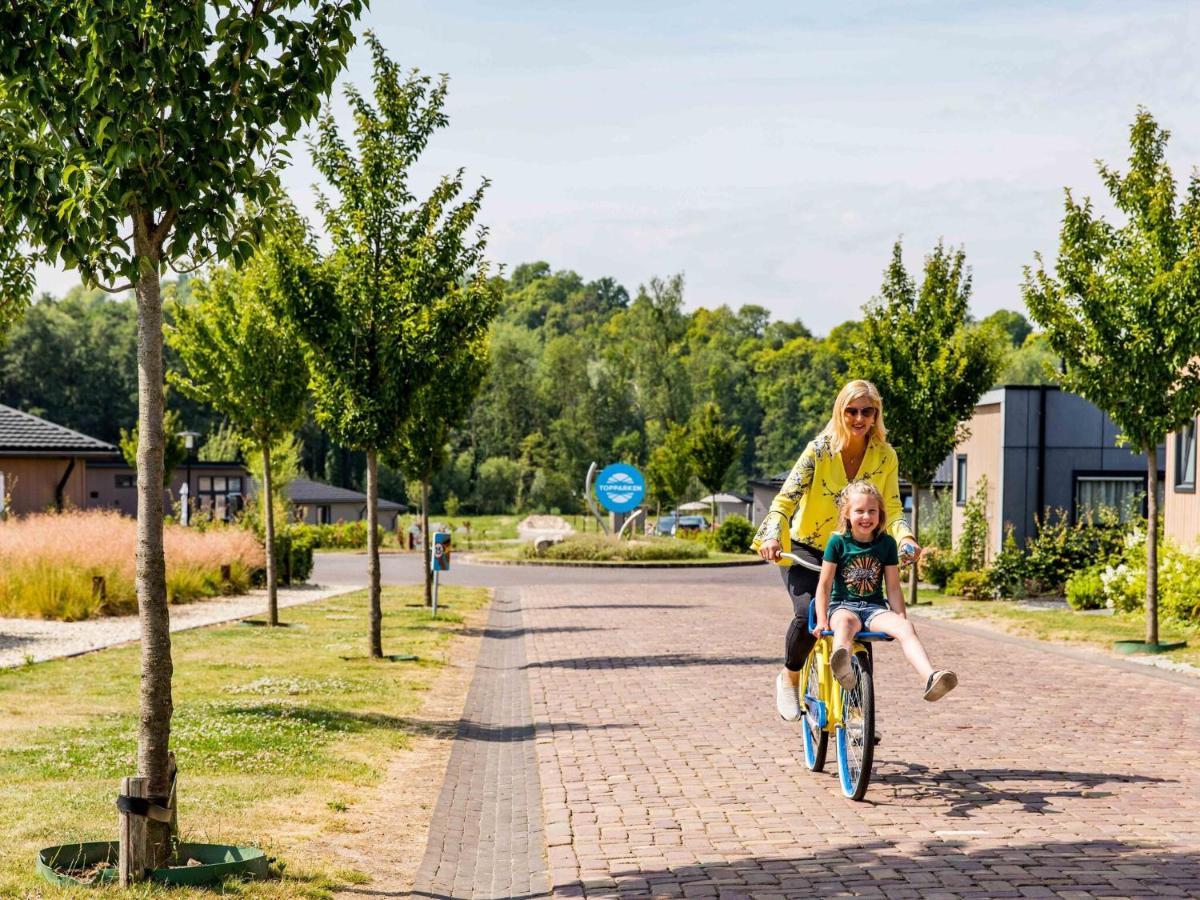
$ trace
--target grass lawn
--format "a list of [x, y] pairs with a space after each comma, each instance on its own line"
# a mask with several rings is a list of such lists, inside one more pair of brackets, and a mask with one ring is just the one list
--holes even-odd
[[[1000, 601], [967, 601], [923, 589], [918, 593], [923, 602], [932, 602], [939, 618], [943, 616], [968, 622], [977, 622], [1014, 634], [1037, 639], [1070, 644], [1087, 645], [1111, 651], [1113, 640], [1144, 639], [1145, 622], [1143, 613], [1128, 615], [1095, 615], [1066, 610], [1038, 610], [1020, 607], [1016, 602]], [[1161, 654], [1161, 658], [1200, 666], [1200, 627], [1188, 628], [1160, 621], [1160, 640], [1165, 642], [1187, 640], [1190, 644], [1185, 648]]]
[[[366, 655], [367, 593], [359, 592], [280, 611], [289, 628], [275, 629], [235, 623], [173, 634], [175, 675], [172, 744], [179, 762], [179, 813], [182, 840], [257, 845], [279, 859], [283, 877], [265, 882], [224, 885], [223, 894], [262, 897], [328, 897], [333, 887], [363, 881], [361, 872], [331, 869], [304, 854], [303, 846], [338, 828], [338, 820], [357, 795], [380, 781], [389, 758], [405, 747], [416, 728], [404, 718], [420, 708], [422, 695], [443, 663], [446, 644], [462, 624], [462, 613], [485, 605], [487, 590], [445, 586], [442, 597], [449, 606], [435, 621], [421, 606], [420, 588], [384, 588], [383, 642], [386, 654], [416, 654], [417, 661], [371, 661]], [[0, 672], [0, 897], [82, 896], [45, 885], [34, 872], [36, 850], [53, 844], [116, 838], [115, 797], [121, 776], [134, 774], [139, 652], [135, 645]], [[170, 897], [214, 896], [218, 889], [173, 889]], [[129, 895], [163, 894], [165, 889], [145, 886]]]

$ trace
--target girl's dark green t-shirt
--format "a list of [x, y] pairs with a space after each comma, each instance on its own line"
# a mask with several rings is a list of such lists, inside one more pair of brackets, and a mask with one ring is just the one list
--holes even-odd
[[884, 576], [886, 566], [898, 564], [898, 550], [896, 540], [889, 534], [883, 533], [870, 543], [861, 543], [845, 533], [836, 532], [830, 537], [824, 552], [824, 561], [836, 563], [837, 569], [831, 594], [833, 602], [851, 600], [885, 605]]

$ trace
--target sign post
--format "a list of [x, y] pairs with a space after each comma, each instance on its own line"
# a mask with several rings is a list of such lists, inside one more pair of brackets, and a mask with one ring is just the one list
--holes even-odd
[[619, 534], [625, 515], [640, 506], [645, 496], [645, 479], [641, 472], [633, 466], [621, 462], [604, 467], [595, 480], [595, 494], [600, 503], [619, 519], [614, 530]]
[[437, 617], [438, 602], [439, 572], [450, 570], [451, 544], [451, 534], [444, 532], [438, 532], [433, 535], [433, 543], [431, 557], [431, 567], [433, 575], [432, 598], [432, 616]]

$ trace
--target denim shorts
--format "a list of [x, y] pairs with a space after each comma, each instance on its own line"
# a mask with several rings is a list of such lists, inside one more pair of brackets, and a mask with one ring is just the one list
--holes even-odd
[[889, 607], [882, 604], [853, 600], [846, 600], [842, 601], [832, 601], [829, 608], [830, 619], [836, 610], [843, 609], [855, 614], [859, 618], [861, 625], [861, 630], [869, 630], [870, 622], [880, 613], [889, 611]]

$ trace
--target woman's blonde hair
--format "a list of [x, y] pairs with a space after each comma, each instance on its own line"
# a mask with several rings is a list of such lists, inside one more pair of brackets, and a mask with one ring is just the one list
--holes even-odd
[[851, 534], [852, 528], [849, 518], [850, 501], [854, 496], [865, 495], [875, 498], [879, 514], [879, 520], [872, 536], [876, 539], [884, 530], [887, 523], [887, 515], [882, 495], [878, 488], [872, 483], [868, 481], [852, 481], [839, 493], [837, 501], [838, 509], [838, 529], [847, 535]]
[[860, 398], [866, 398], [876, 411], [868, 437], [868, 443], [873, 439], [883, 442], [887, 440], [887, 431], [884, 421], [884, 413], [881, 395], [873, 383], [861, 379], [851, 381], [844, 386], [838, 394], [834, 402], [832, 416], [822, 433], [829, 438], [832, 452], [839, 453], [849, 441], [850, 433], [846, 425], [844, 411], [849, 404]]

